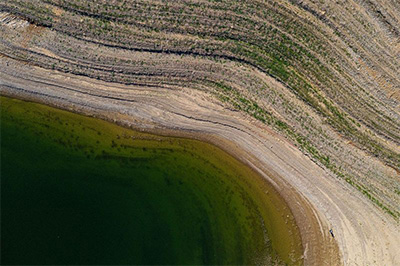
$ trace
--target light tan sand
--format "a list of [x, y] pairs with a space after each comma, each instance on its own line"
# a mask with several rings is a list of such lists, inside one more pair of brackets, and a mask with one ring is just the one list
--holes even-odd
[[[158, 133], [185, 136], [205, 140], [223, 148], [254, 168], [274, 185], [290, 206], [301, 231], [306, 265], [400, 265], [400, 233], [399, 224], [376, 207], [366, 198], [349, 185], [318, 166], [289, 142], [276, 134], [264, 125], [240, 113], [226, 109], [208, 94], [183, 88], [171, 90], [167, 88], [145, 89], [101, 82], [96, 80], [49, 71], [21, 64], [0, 56], [0, 82], [1, 94], [33, 100], [66, 109], [99, 117], [138, 129]], [[335, 235], [334, 240], [328, 231], [331, 227]]]

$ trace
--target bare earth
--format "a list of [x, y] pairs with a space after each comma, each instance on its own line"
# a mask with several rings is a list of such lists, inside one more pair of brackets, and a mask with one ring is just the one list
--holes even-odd
[[[400, 245], [400, 235], [399, 224], [376, 208], [373, 204], [342, 180], [336, 178], [320, 167], [283, 138], [272, 132], [262, 124], [239, 113], [225, 108], [208, 94], [183, 88], [171, 90], [158, 88], [153, 90], [107, 83], [87, 78], [78, 78], [67, 74], [47, 71], [35, 67], [19, 65], [5, 58], [1, 58], [0, 86], [2, 94], [41, 102], [62, 108], [99, 117], [138, 129], [164, 134], [182, 135], [201, 139], [222, 147], [256, 169], [273, 184], [289, 204], [299, 225], [305, 250], [304, 255], [306, 265], [400, 265], [400, 256], [397, 249]], [[334, 240], [328, 231], [331, 227], [335, 235]]]
[[[400, 265], [400, 109], [400, 2], [395, 0], [351, 0], [323, 1], [319, 0], [219, 1], [178, 0], [174, 1], [142, 0], [111, 1], [107, 0], [21, 0], [17, 1], [0, 1], [0, 94], [39, 102], [76, 112], [98, 117], [129, 127], [150, 132], [201, 139], [221, 147], [252, 167], [273, 184], [288, 203], [301, 230], [305, 265]], [[328, 232], [332, 228], [335, 238]]]

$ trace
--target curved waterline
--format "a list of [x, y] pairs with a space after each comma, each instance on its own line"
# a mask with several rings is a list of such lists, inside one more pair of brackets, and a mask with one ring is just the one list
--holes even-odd
[[302, 247], [299, 232], [289, 209], [277, 192], [260, 176], [225, 152], [209, 144], [195, 140], [160, 136], [133, 131], [101, 120], [85, 117], [38, 104], [7, 98], [1, 98], [2, 118], [2, 251], [4, 263], [19, 263], [139, 264], [252, 264], [278, 260], [291, 264], [301, 264]]

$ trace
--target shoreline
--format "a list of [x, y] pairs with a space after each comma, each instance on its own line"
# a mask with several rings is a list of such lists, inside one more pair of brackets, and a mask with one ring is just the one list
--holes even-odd
[[[222, 149], [255, 171], [272, 186], [289, 206], [301, 231], [306, 265], [400, 265], [400, 89], [400, 64], [399, 51], [400, 5], [391, 1], [282, 1], [262, 1], [208, 2], [200, 5], [196, 2], [162, 3], [156, 1], [129, 7], [122, 3], [72, 4], [38, 0], [32, 5], [24, 0], [4, 4], [0, 16], [0, 30], [4, 37], [0, 43], [0, 95], [9, 95], [97, 118], [143, 132], [202, 140]], [[271, 221], [294, 223], [292, 218], [285, 219], [286, 213]], [[292, 231], [281, 230], [273, 236], [277, 239]]]
[[[318, 165], [291, 143], [258, 121], [244, 114], [228, 109], [208, 93], [181, 87], [172, 89], [166, 88], [149, 89], [136, 86], [116, 84], [54, 71], [50, 71], [2, 58], [0, 62], [4, 67], [0, 73], [0, 82], [1, 94], [11, 97], [17, 97], [46, 104], [54, 107], [92, 116], [125, 126], [142, 125], [135, 128], [141, 131], [172, 133], [179, 131], [181, 136], [201, 136], [203, 141], [210, 142], [221, 148], [259, 172], [271, 183], [289, 204], [302, 234], [302, 242], [305, 249], [305, 265], [357, 265], [376, 265], [378, 261], [385, 265], [396, 265], [400, 263], [400, 257], [397, 253], [397, 248], [400, 244], [400, 235], [399, 224], [386, 214], [382, 212], [370, 201], [343, 180], [337, 178], [327, 170]], [[328, 232], [332, 227], [335, 239]]]
[[[5, 94], [5, 96], [3, 91], [0, 95], [8, 97], [45, 105], [62, 110], [78, 114], [103, 120], [128, 129], [160, 136], [198, 140], [215, 146], [232, 156], [240, 162], [250, 168], [260, 176], [283, 200], [287, 205], [295, 220], [295, 223], [300, 233], [303, 250], [304, 265], [321, 265], [325, 263], [332, 265], [340, 265], [341, 261], [337, 244], [335, 240], [326, 237], [326, 235], [321, 232], [330, 230], [327, 225], [323, 225], [317, 212], [312, 206], [308, 200], [303, 197], [281, 177], [276, 173], [272, 173], [270, 169], [266, 169], [258, 159], [241, 149], [234, 143], [226, 139], [199, 131], [190, 131], [183, 128], [179, 128], [157, 127], [157, 125], [127, 123], [126, 121], [115, 119], [112, 114], [108, 114], [100, 111], [98, 113], [87, 110], [73, 108], [66, 103], [62, 104], [47, 101], [41, 98], [22, 94], [12, 95]], [[309, 249], [315, 249], [314, 253], [319, 255], [308, 257], [307, 253]]]
[[[143, 191], [150, 194], [157, 190], [173, 197], [173, 204], [158, 206], [154, 219], [164, 221], [165, 214], [179, 212], [185, 219], [176, 218], [181, 221], [179, 228], [184, 229], [183, 224], [193, 224], [191, 210], [195, 216], [197, 209], [206, 210], [210, 207], [207, 213], [199, 212], [193, 227], [189, 226], [184, 235], [193, 237], [186, 238], [173, 233], [166, 241], [182, 238], [183, 242], [179, 250], [187, 250], [181, 258], [197, 259], [188, 247], [197, 236], [203, 236], [204, 224], [197, 228], [198, 218], [210, 221], [206, 226], [216, 226], [212, 235], [209, 246], [194, 240], [194, 246], [213, 252], [214, 256], [201, 257], [207, 262], [226, 261], [245, 263], [274, 261], [277, 256], [289, 265], [303, 265], [300, 233], [286, 203], [265, 180], [250, 168], [215, 146], [201, 141], [179, 137], [168, 137], [135, 131], [107, 121], [58, 109], [45, 105], [2, 96], [1, 101], [4, 129], [4, 159], [8, 158], [8, 170], [4, 169], [5, 178], [18, 177], [18, 170], [13, 174], [12, 169], [22, 168], [29, 173], [29, 158], [35, 156], [32, 150], [42, 154], [45, 161], [58, 163], [67, 151], [71, 160], [66, 161], [66, 168], [56, 166], [52, 168], [58, 178], [65, 179], [65, 184], [57, 182], [62, 188], [67, 183], [71, 174], [81, 176], [81, 171], [73, 171], [68, 174], [62, 175], [75, 167], [75, 163], [77, 169], [86, 169], [90, 172], [94, 165], [101, 169], [103, 163], [110, 168], [101, 180], [111, 177], [110, 181], [118, 177], [119, 169], [136, 169], [139, 173], [131, 172], [134, 176], [147, 176], [150, 181], [135, 181], [124, 183], [129, 187], [133, 186], [135, 192]], [[17, 163], [20, 167], [12, 166], [16, 158], [5, 155], [15, 149], [21, 156]], [[172, 233], [177, 224], [169, 223], [166, 219], [163, 228]], [[51, 153], [41, 151], [48, 143], [55, 152], [53, 160]], [[200, 191], [200, 198], [195, 195], [184, 189], [188, 186], [196, 191]], [[162, 171], [162, 176], [153, 177], [152, 167]], [[201, 205], [195, 204], [185, 211], [185, 203], [193, 200]], [[187, 198], [178, 207], [175, 196]], [[45, 181], [48, 169], [38, 164], [38, 172], [42, 167]], [[100, 171], [88, 179], [93, 181], [104, 172]], [[153, 247], [162, 253], [167, 250], [159, 247], [156, 242]], [[12, 139], [17, 143], [25, 143], [13, 148]], [[171, 163], [171, 168], [162, 162], [162, 158]], [[137, 236], [132, 235], [131, 243], [141, 234], [137, 232]], [[159, 202], [170, 202], [168, 196]], [[72, 164], [70, 162], [74, 157], [80, 159]], [[145, 159], [137, 164], [134, 158]], [[125, 158], [132, 156], [131, 165]], [[133, 223], [126, 229], [138, 227]], [[157, 206], [156, 192], [153, 206]], [[82, 178], [83, 188], [87, 179]], [[149, 170], [149, 176], [142, 174]], [[242, 228], [235, 232], [229, 230], [234, 229]], [[203, 206], [201, 198], [206, 199]], [[216, 250], [225, 250], [222, 254]], [[248, 258], [241, 262], [239, 258]], [[150, 227], [143, 226], [143, 231]], [[167, 209], [172, 206], [177, 209]], [[70, 250], [66, 244], [66, 250]], [[82, 204], [86, 201], [84, 197]]]

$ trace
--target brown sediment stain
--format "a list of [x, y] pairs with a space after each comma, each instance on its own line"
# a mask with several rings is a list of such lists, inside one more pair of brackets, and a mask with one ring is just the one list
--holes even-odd
[[63, 10], [55, 6], [53, 6], [52, 9], [53, 13], [57, 16], [59, 17], [63, 14]]
[[44, 27], [35, 25], [30, 23], [25, 29], [24, 32], [24, 37], [21, 42], [21, 46], [24, 48], [29, 48], [31, 44], [32, 39], [37, 36], [38, 36], [44, 31]]
[[[87, 98], [85, 105], [101, 103], [106, 107], [107, 97], [125, 98], [118, 107], [113, 101], [112, 108], [125, 110], [136, 103], [127, 103], [126, 99], [134, 99], [149, 107], [156, 98], [151, 120], [154, 128], [168, 110], [186, 115], [186, 122], [198, 115], [206, 126], [216, 108], [201, 114], [191, 109], [202, 99], [198, 98], [188, 107], [181, 103], [191, 96], [178, 94], [182, 87], [190, 88], [192, 93], [198, 89], [208, 93], [215, 91], [212, 82], [221, 82], [233, 88], [222, 93], [232, 102], [227, 101], [224, 120], [218, 120], [223, 116], [215, 116], [221, 127], [234, 116], [241, 121], [251, 121], [252, 127], [242, 127], [242, 131], [250, 131], [253, 139], [268, 134], [280, 134], [285, 141], [284, 132], [271, 125], [262, 124], [243, 112], [230, 112], [231, 102], [240, 106], [242, 111], [253, 110], [251, 105], [242, 104], [233, 92], [238, 92], [244, 99], [256, 102], [260, 108], [288, 125], [295, 133], [305, 137], [320, 154], [326, 156], [345, 176], [349, 175], [362, 185], [368, 187], [374, 182], [373, 190], [383, 191], [378, 200], [392, 209], [398, 210], [400, 196], [392, 192], [390, 182], [395, 182], [396, 173], [383, 164], [384, 160], [394, 161], [393, 166], [398, 166], [398, 147], [400, 126], [398, 122], [400, 95], [398, 73], [400, 45], [382, 27], [362, 4], [332, 1], [318, 2], [305, 0], [304, 4], [307, 8], [303, 11], [295, 6], [298, 1], [290, 1], [286, 3], [254, 1], [254, 5], [264, 2], [275, 15], [263, 20], [263, 15], [246, 17], [257, 25], [241, 23], [223, 32], [224, 41], [198, 37], [195, 25], [192, 34], [181, 28], [180, 15], [171, 8], [168, 12], [152, 13], [160, 9], [158, 4], [152, 9], [142, 10], [149, 20], [135, 21], [134, 25], [129, 24], [129, 19], [124, 23], [109, 10], [106, 15], [117, 19], [105, 27], [96, 27], [95, 18], [65, 10], [62, 21], [53, 25], [52, 34], [44, 34], [39, 46], [52, 51], [51, 56], [45, 49], [39, 52], [51, 57], [35, 54], [27, 59], [33, 64], [39, 62], [44, 74], [36, 79], [43, 80], [63, 75], [81, 80], [72, 84], [61, 79], [54, 81], [58, 86], [54, 90], [68, 100], [74, 97], [71, 91]], [[239, 51], [237, 56], [229, 37], [239, 38], [241, 45], [263, 58], [262, 50], [281, 53], [263, 41], [265, 30], [259, 27], [264, 21], [277, 31], [277, 37], [285, 34], [291, 42], [314, 55], [327, 70], [313, 73], [312, 69], [320, 69], [314, 62], [291, 58], [287, 69], [290, 73], [288, 82], [281, 82], [262, 71], [262, 64], [249, 65], [252, 59]], [[390, 250], [381, 252], [367, 243], [364, 249], [350, 250], [347, 244], [351, 243], [359, 247], [365, 239], [364, 235], [346, 231], [348, 238], [339, 244], [347, 257], [342, 260], [349, 264], [371, 264], [377, 258], [385, 257], [385, 264], [393, 264]], [[217, 22], [205, 34], [221, 35], [218, 22], [224, 16], [216, 16], [211, 7], [207, 16], [207, 22]], [[305, 92], [310, 94], [306, 101], [296, 92], [302, 80], [311, 85]], [[194, 18], [203, 18], [204, 9], [210, 8], [205, 5], [200, 9], [182, 10]], [[279, 154], [278, 148], [284, 141], [273, 146], [269, 145], [257, 155]], [[349, 204], [334, 203], [332, 210], [315, 206], [323, 215], [340, 208], [346, 208]], [[56, 55], [64, 59], [55, 73], [50, 71]], [[344, 182], [344, 186], [348, 185], [341, 176], [323, 178], [315, 174], [313, 182], [327, 178]], [[247, 12], [238, 15], [228, 7], [229, 17], [235, 20], [247, 16]], [[332, 106], [338, 108], [337, 124], [328, 115]], [[158, 20], [158, 15], [175, 14], [178, 20]], [[393, 2], [373, 0], [378, 5], [393, 5], [392, 11], [400, 10]], [[247, 4], [252, 1], [236, 1], [255, 13], [262, 9], [254, 9]], [[162, 95], [169, 101], [163, 105], [159, 95], [167, 86], [170, 90]], [[8, 49], [2, 52], [18, 58], [18, 51]], [[380, 235], [369, 232], [375, 243], [380, 243]], [[304, 157], [304, 152], [295, 154], [291, 159], [297, 161]], [[285, 26], [295, 25], [298, 29], [288, 34]], [[300, 50], [292, 50], [301, 58], [309, 58]], [[306, 39], [296, 39], [296, 32], [304, 32]], [[375, 153], [375, 144], [388, 153]], [[142, 91], [128, 88], [127, 84], [142, 87]], [[341, 217], [357, 217], [351, 210]], [[53, 22], [60, 10], [52, 10]], [[55, 38], [65, 39], [67, 42], [53, 43]], [[342, 124], [349, 121], [351, 132]], [[288, 144], [295, 151], [293, 143], [297, 144], [295, 139]], [[181, 110], [174, 108], [180, 104], [186, 108]], [[296, 23], [282, 23], [287, 18]], [[299, 83], [290, 81], [298, 75]], [[321, 171], [330, 172], [319, 163]], [[210, 51], [203, 51], [200, 47], [210, 47]], [[308, 45], [315, 42], [317, 50]], [[109, 82], [102, 87], [99, 81]], [[332, 195], [330, 186], [325, 192]], [[380, 224], [379, 220], [373, 218], [375, 224]], [[106, 5], [98, 5], [101, 11]], [[365, 21], [366, 26], [362, 27], [360, 22]], [[226, 20], [222, 26], [230, 25]], [[66, 55], [67, 48], [73, 49]], [[203, 79], [211, 82], [202, 84]], [[119, 8], [113, 13], [119, 15]], [[251, 42], [252, 48], [245, 46]], [[309, 178], [305, 172], [303, 179]], [[8, 72], [6, 67], [0, 71]], [[307, 157], [313, 156], [306, 152]]]
[[63, 10], [58, 7], [54, 6], [52, 6], [51, 9], [54, 14], [55, 14], [54, 21], [56, 22], [60, 22], [60, 20], [64, 12]]
[[360, 59], [359, 63], [362, 67], [378, 85], [380, 89], [384, 90], [388, 98], [391, 98], [400, 101], [400, 95], [399, 88], [394, 87], [393, 83], [389, 81], [389, 77], [382, 75], [382, 71], [378, 71], [368, 66], [368, 64]]

